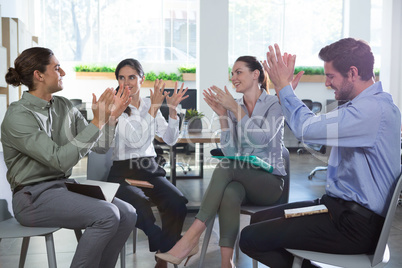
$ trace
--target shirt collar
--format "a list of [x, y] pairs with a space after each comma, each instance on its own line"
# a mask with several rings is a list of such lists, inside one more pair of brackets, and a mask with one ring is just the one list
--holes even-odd
[[379, 82], [375, 82], [375, 83], [364, 90], [352, 100], [344, 104], [345, 105], [350, 105], [362, 98], [366, 97], [367, 96], [371, 96], [383, 91], [381, 81], [377, 81]]
[[[264, 90], [262, 90], [262, 94], [259, 97], [257, 101], [257, 102], [262, 101], [267, 97], [265, 96], [268, 96], [267, 92]], [[242, 106], [245, 106], [244, 101], [244, 96], [243, 96], [237, 100], [238, 104]]]
[[26, 100], [27, 101], [33, 105], [38, 107], [42, 109], [46, 108], [50, 108], [51, 106], [54, 102], [54, 98], [52, 96], [52, 98], [49, 102], [33, 95], [28, 92], [29, 91], [24, 91], [23, 94], [22, 99]]

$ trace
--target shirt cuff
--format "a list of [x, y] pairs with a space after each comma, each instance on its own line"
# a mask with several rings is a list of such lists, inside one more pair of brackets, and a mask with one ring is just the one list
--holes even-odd
[[280, 90], [279, 95], [279, 96], [281, 100], [293, 95], [295, 95], [294, 91], [290, 85], [285, 86], [283, 89]]
[[168, 121], [168, 127], [171, 128], [178, 128], [179, 124], [179, 120], [178, 119], [174, 119], [170, 117], [170, 116], [169, 114]]
[[84, 139], [90, 142], [94, 142], [97, 141], [102, 134], [102, 131], [96, 126], [92, 123], [89, 123], [84, 130]]

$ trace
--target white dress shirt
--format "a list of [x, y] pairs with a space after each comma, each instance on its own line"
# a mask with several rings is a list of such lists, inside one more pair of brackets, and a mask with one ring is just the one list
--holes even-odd
[[128, 107], [131, 109], [131, 115], [124, 113], [119, 117], [116, 132], [116, 142], [113, 155], [113, 160], [124, 160], [143, 157], [155, 157], [156, 155], [153, 143], [155, 135], [157, 135], [163, 139], [167, 145], [174, 145], [178, 139], [179, 133], [179, 120], [172, 119], [169, 115], [168, 124], [159, 109], [156, 116], [157, 117], [152, 117], [148, 112], [151, 105], [151, 100], [148, 98], [140, 98], [140, 105], [138, 109], [130, 104]]

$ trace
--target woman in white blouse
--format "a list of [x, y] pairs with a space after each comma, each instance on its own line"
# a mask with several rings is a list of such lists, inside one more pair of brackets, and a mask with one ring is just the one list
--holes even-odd
[[221, 267], [234, 267], [232, 258], [235, 241], [239, 231], [240, 213], [240, 205], [245, 202], [257, 205], [272, 205], [281, 197], [283, 186], [283, 181], [282, 177], [286, 175], [282, 157], [282, 146], [284, 119], [281, 108], [277, 97], [268, 94], [267, 77], [262, 65], [254, 56], [242, 56], [237, 59], [232, 69], [232, 83], [238, 93], [243, 95], [236, 101], [225, 86], [224, 90], [214, 86], [204, 92], [204, 99], [219, 117], [221, 128], [221, 147], [225, 156], [238, 156], [255, 155], [274, 166], [273, 172], [269, 173], [252, 165], [243, 162], [224, 159], [216, 166], [209, 185], [205, 193], [198, 213], [194, 222], [184, 236], [169, 252], [157, 254], [157, 257], [176, 264], [187, 258], [191, 257], [196, 251], [201, 234], [206, 228], [206, 222], [214, 219], [215, 215], [219, 213], [220, 236], [219, 245], [221, 249]]
[[[125, 59], [117, 65], [115, 73], [120, 88], [130, 90], [131, 103], [123, 114], [119, 117], [116, 132], [116, 141], [113, 157], [113, 164], [109, 174], [108, 181], [121, 183], [116, 196], [132, 205], [136, 209], [138, 217], [136, 227], [144, 231], [149, 239], [149, 251], [166, 252], [180, 239], [183, 223], [187, 212], [186, 205], [188, 201], [178, 189], [165, 178], [166, 171], [155, 162], [156, 153], [153, 144], [154, 136], [159, 135], [168, 145], [174, 145], [178, 139], [179, 131], [179, 122], [176, 110], [177, 105], [184, 99], [187, 89], [183, 89], [183, 84], [178, 91], [176, 82], [174, 93], [170, 97], [164, 90], [164, 84], [162, 80], [156, 80], [154, 90], [150, 90], [150, 98], [140, 98], [141, 85], [145, 79], [143, 69], [139, 61], [132, 59]], [[140, 188], [132, 186], [125, 182], [126, 178], [149, 181], [155, 188]], [[156, 205], [161, 216], [162, 228], [155, 224], [155, 219], [151, 207], [152, 203]], [[165, 97], [169, 110], [169, 118], [167, 123], [159, 109]], [[167, 267], [167, 263], [159, 259], [155, 267]]]

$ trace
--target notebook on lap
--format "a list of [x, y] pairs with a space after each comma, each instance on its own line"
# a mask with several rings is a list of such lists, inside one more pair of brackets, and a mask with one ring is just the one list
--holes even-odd
[[91, 180], [81, 180], [77, 181], [69, 181], [65, 183], [68, 190], [74, 192], [92, 197], [110, 202], [112, 202], [120, 185], [121, 184], [108, 182]]

